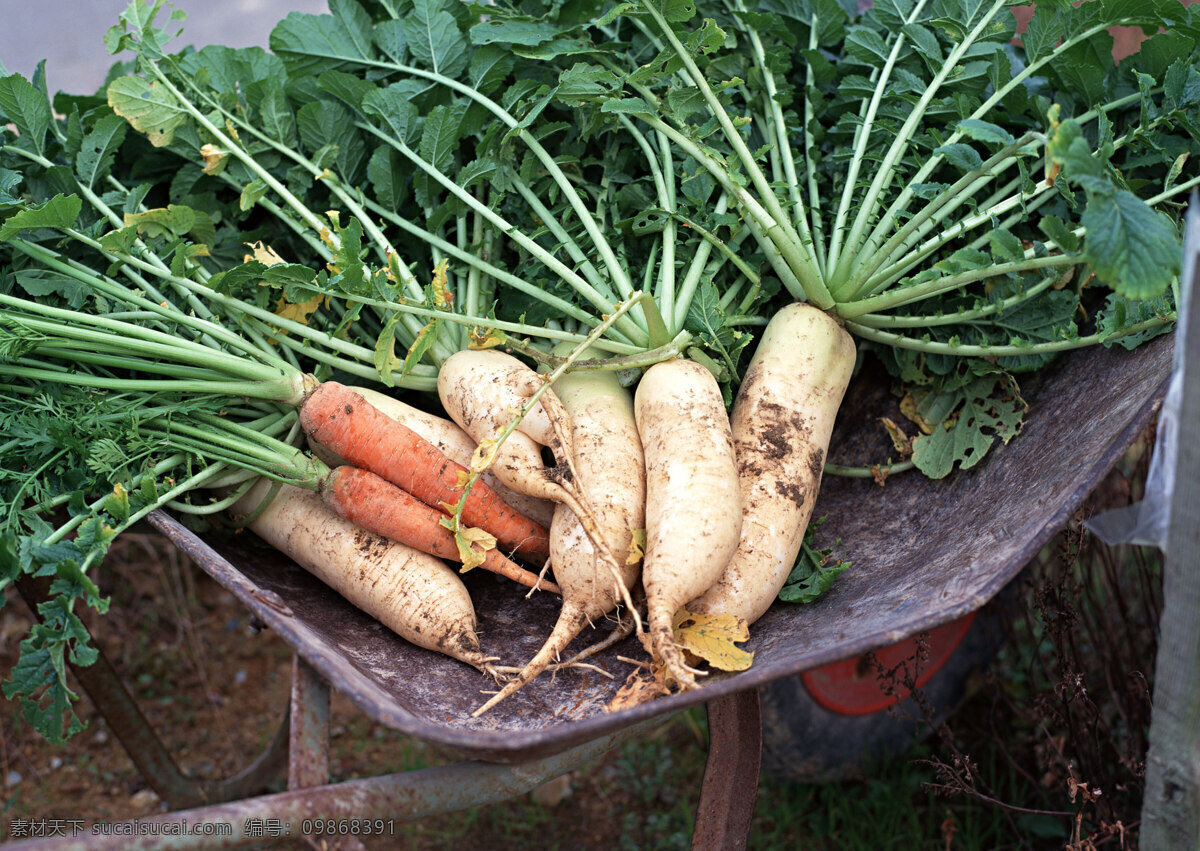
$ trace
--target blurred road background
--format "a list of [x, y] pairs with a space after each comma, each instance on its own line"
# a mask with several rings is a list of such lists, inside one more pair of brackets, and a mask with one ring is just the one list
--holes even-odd
[[[114, 57], [107, 54], [103, 42], [104, 35], [128, 4], [126, 0], [0, 0], [0, 65], [9, 72], [18, 72], [29, 78], [39, 61], [45, 59], [48, 87], [52, 93], [60, 89], [75, 93], [93, 93], [100, 85], [113, 62], [130, 58], [129, 54]], [[266, 46], [269, 34], [275, 23], [292, 11], [315, 13], [328, 12], [326, 0], [174, 0], [173, 6], [187, 14], [176, 48], [190, 44], [196, 47], [217, 43], [238, 47], [256, 45]]]

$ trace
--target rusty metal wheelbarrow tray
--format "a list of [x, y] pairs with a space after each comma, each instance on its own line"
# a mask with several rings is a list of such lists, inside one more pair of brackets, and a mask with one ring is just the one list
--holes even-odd
[[[914, 473], [894, 475], [882, 488], [871, 480], [826, 477], [814, 517], [826, 516], [817, 543], [840, 541], [836, 552], [853, 563], [824, 598], [808, 606], [775, 605], [755, 626], [746, 647], [755, 653], [754, 665], [745, 673], [709, 675], [702, 688], [609, 713], [603, 710], [633, 667], [616, 657], [644, 657], [635, 639], [626, 639], [592, 660], [615, 676], [613, 680], [587, 670], [545, 675], [479, 719], [470, 715], [485, 699], [491, 681], [470, 667], [407, 644], [251, 535], [198, 537], [165, 513], [154, 514], [151, 523], [234, 594], [335, 688], [344, 693], [373, 720], [469, 759], [505, 763], [540, 759], [644, 721], [896, 642], [975, 611], [1002, 589], [1061, 527], [1156, 413], [1170, 369], [1171, 337], [1161, 337], [1131, 352], [1090, 349], [1069, 354], [1022, 382], [1021, 393], [1030, 406], [1023, 433], [973, 468], [933, 482]], [[523, 590], [480, 570], [465, 577], [476, 604], [483, 647], [509, 664], [522, 664], [541, 645], [558, 612], [550, 594], [524, 599]], [[851, 388], [830, 453], [833, 460], [850, 460], [855, 453], [882, 460], [889, 452], [876, 416], [888, 396], [883, 382], [866, 375]]]

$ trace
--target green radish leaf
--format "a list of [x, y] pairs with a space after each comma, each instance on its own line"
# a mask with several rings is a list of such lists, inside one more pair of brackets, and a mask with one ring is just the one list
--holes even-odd
[[532, 19], [500, 18], [482, 21], [470, 28], [470, 38], [472, 43], [478, 45], [486, 45], [499, 43], [513, 45], [536, 46], [553, 39], [561, 33], [561, 28], [550, 22]]
[[363, 228], [357, 218], [351, 218], [344, 227], [335, 226], [339, 244], [333, 258], [333, 264], [337, 271], [336, 277], [330, 281], [347, 294], [368, 295], [372, 292], [368, 272], [363, 263], [364, 249], [362, 244], [363, 238]]
[[888, 60], [890, 49], [879, 34], [870, 28], [863, 26], [852, 26], [849, 30], [844, 47], [847, 58], [852, 59], [863, 65], [871, 67], [883, 66]]
[[33, 150], [42, 155], [46, 154], [46, 136], [54, 122], [50, 104], [44, 94], [18, 73], [0, 77], [0, 124], [11, 123], [16, 127], [19, 135], [17, 141], [18, 146]]
[[127, 226], [112, 230], [100, 236], [98, 240], [104, 250], [116, 253], [123, 253], [128, 254], [132, 252], [138, 239], [138, 231], [136, 226]]
[[197, 243], [211, 246], [216, 241], [215, 227], [211, 217], [205, 212], [183, 205], [170, 204], [167, 208], [157, 208], [134, 214], [126, 214], [124, 220], [125, 226], [136, 226], [138, 232], [152, 238], [166, 236], [173, 237], [190, 236]]
[[506, 50], [493, 46], [485, 46], [473, 51], [469, 65], [468, 74], [472, 87], [483, 94], [491, 94], [511, 72], [515, 63], [513, 56]]
[[1122, 190], [1109, 195], [1092, 194], [1080, 222], [1087, 230], [1082, 256], [1093, 268], [1098, 278], [1118, 294], [1132, 299], [1146, 299], [1156, 297], [1164, 291], [1180, 273], [1182, 253], [1176, 228], [1170, 220], [1130, 192]]
[[374, 365], [376, 370], [385, 386], [391, 387], [395, 386], [393, 375], [395, 371], [405, 363], [395, 354], [396, 331], [402, 314], [396, 312], [388, 319], [378, 336], [374, 349]]
[[0, 212], [7, 207], [18, 206], [23, 203], [21, 198], [13, 191], [22, 181], [22, 173], [0, 167]]
[[369, 18], [363, 19], [352, 14], [340, 17], [292, 12], [274, 27], [269, 37], [270, 51], [284, 59], [290, 76], [298, 79], [316, 75], [325, 70], [361, 66], [367, 63], [374, 57]]
[[322, 73], [317, 79], [317, 86], [322, 90], [329, 93], [349, 107], [354, 110], [360, 110], [364, 99], [369, 94], [377, 91], [377, 87], [371, 83], [353, 74], [338, 70], [331, 70]]
[[915, 24], [904, 24], [901, 29], [904, 35], [908, 37], [917, 51], [925, 61], [930, 71], [936, 73], [944, 63], [944, 59], [941, 47], [935, 35], [928, 29], [923, 26]]
[[998, 263], [1016, 262], [1025, 258], [1025, 250], [1019, 238], [1006, 229], [999, 228], [989, 232], [988, 237], [993, 256]]
[[1163, 111], [1170, 112], [1200, 103], [1200, 71], [1185, 59], [1181, 58], [1171, 64], [1165, 73], [1163, 87]]
[[269, 188], [266, 182], [260, 178], [256, 178], [244, 186], [239, 198], [238, 206], [241, 211], [246, 211], [252, 208], [261, 198], [265, 196]]
[[367, 167], [367, 177], [370, 182], [376, 200], [387, 209], [400, 210], [409, 196], [409, 179], [407, 173], [411, 166], [406, 158], [392, 147], [382, 144], [372, 154]]
[[943, 157], [950, 163], [963, 171], [974, 171], [980, 169], [984, 163], [978, 152], [968, 145], [961, 143], [955, 143], [938, 147], [934, 153]]
[[1130, 350], [1155, 337], [1170, 332], [1174, 323], [1168, 322], [1131, 333], [1127, 330], [1140, 323], [1157, 318], [1172, 315], [1176, 309], [1168, 294], [1149, 299], [1129, 299], [1114, 293], [1109, 295], [1104, 307], [1096, 316], [1096, 329], [1106, 337], [1101, 344], [1108, 348], [1118, 346]]
[[88, 285], [74, 277], [46, 269], [31, 268], [15, 270], [13, 274], [17, 283], [22, 290], [36, 299], [43, 299], [51, 295], [59, 296], [71, 309], [78, 309], [84, 306], [92, 291]]
[[829, 590], [840, 575], [852, 565], [849, 560], [838, 559], [831, 561], [834, 548], [817, 548], [815, 542], [815, 531], [826, 521], [824, 517], [812, 521], [808, 524], [797, 561], [786, 580], [778, 596], [781, 601], [792, 603], [807, 604], [815, 601]]
[[637, 97], [627, 97], [614, 100], [608, 100], [601, 107], [601, 113], [635, 115], [646, 115], [651, 116], [655, 114], [653, 109], [644, 99]]
[[11, 679], [3, 684], [3, 692], [8, 699], [20, 698], [25, 720], [51, 743], [60, 744], [67, 738], [84, 729], [84, 725], [75, 714], [70, 705], [77, 697], [67, 684], [67, 660], [79, 664], [89, 664], [96, 659], [96, 650], [87, 644], [88, 634], [80, 619], [71, 611], [63, 598], [57, 597], [39, 604], [38, 613], [42, 621], [31, 628], [29, 635], [20, 645], [20, 658], [11, 673]]
[[396, 19], [378, 22], [374, 29], [374, 40], [376, 45], [393, 63], [404, 63], [408, 59], [407, 38], [404, 21]]
[[329, 101], [317, 101], [304, 104], [297, 113], [297, 125], [301, 141], [307, 150], [314, 152], [313, 160], [318, 160], [317, 154], [323, 151], [332, 152], [332, 158], [344, 180], [354, 183], [365, 168], [368, 155], [367, 147], [360, 132], [354, 127], [354, 114], [340, 103]]
[[1058, 216], [1044, 216], [1039, 223], [1039, 227], [1045, 235], [1059, 247], [1064, 253], [1073, 254], [1078, 250], [1080, 239]]
[[[108, 610], [108, 600], [101, 596], [99, 589], [74, 560], [68, 560], [57, 564], [57, 577], [51, 585], [50, 592], [57, 596], [83, 598], [86, 604], [102, 613]], [[123, 495], [119, 499], [118, 513], [123, 513], [127, 519], [130, 505], [128, 496], [121, 485], [117, 485]], [[82, 660], [94, 659], [94, 648], [77, 648], [77, 653]], [[82, 664], [90, 664], [89, 660]]]
[[[936, 393], [929, 391], [918, 397], [918, 411], [929, 412], [923, 418], [935, 424], [931, 434], [919, 434], [913, 441], [913, 462], [928, 478], [944, 478], [957, 466], [967, 470], [981, 461], [997, 440], [1006, 443], [1019, 433], [1024, 417], [1025, 406], [1010, 379], [1001, 373], [974, 379], [955, 391]], [[938, 415], [947, 408], [953, 411], [939, 421]]]
[[277, 263], [263, 268], [260, 277], [260, 284], [275, 289], [282, 290], [285, 299], [292, 304], [298, 304], [307, 301], [320, 294], [314, 291], [317, 285], [317, 272], [308, 266], [296, 263]]
[[444, 9], [438, 0], [413, 0], [413, 10], [404, 19], [406, 40], [409, 50], [415, 61], [446, 77], [455, 78], [469, 65], [469, 46], [452, 14]]
[[61, 230], [72, 227], [78, 218], [82, 208], [82, 200], [76, 195], [57, 195], [41, 203], [28, 207], [7, 218], [0, 227], [0, 241], [6, 241], [24, 230], [34, 230], [42, 228], [49, 228]]
[[622, 89], [622, 82], [616, 74], [608, 69], [581, 63], [577, 63], [561, 73], [556, 91], [556, 97], [566, 103], [578, 104], [583, 101], [603, 101], [613, 98]]
[[406, 82], [392, 84], [384, 89], [377, 89], [365, 95], [362, 102], [362, 109], [366, 115], [380, 119], [391, 132], [396, 140], [406, 144], [410, 143], [419, 121], [418, 110], [411, 100], [413, 93], [412, 85]]
[[1043, 4], [1038, 7], [1020, 38], [1027, 58], [1032, 62], [1050, 54], [1063, 38], [1064, 22], [1063, 15], [1057, 10]]
[[170, 92], [157, 82], [149, 82], [140, 77], [129, 76], [119, 78], [110, 83], [107, 91], [108, 103], [115, 113], [128, 121], [135, 129], [144, 134], [156, 148], [170, 144], [179, 129], [190, 122], [190, 116]]
[[98, 120], [92, 130], [83, 137], [76, 159], [76, 173], [87, 188], [93, 188], [97, 179], [102, 177], [107, 173], [128, 129], [128, 124], [118, 115], [107, 115]]
[[969, 138], [978, 141], [997, 146], [1006, 146], [1014, 144], [1016, 140], [1011, 133], [997, 125], [977, 119], [967, 119], [957, 123], [957, 129]]

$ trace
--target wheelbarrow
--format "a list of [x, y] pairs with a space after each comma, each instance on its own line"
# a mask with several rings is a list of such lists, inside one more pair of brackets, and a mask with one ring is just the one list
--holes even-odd
[[[170, 847], [229, 847], [263, 841], [263, 824], [297, 841], [316, 819], [413, 819], [512, 798], [644, 734], [676, 713], [704, 703], [709, 716], [710, 745], [693, 836], [693, 848], [744, 847], [759, 779], [763, 717], [759, 694], [768, 695], [772, 715], [787, 714], [787, 693], [797, 694], [798, 676], [917, 636], [960, 624], [1000, 592], [1056, 533], [1156, 414], [1170, 372], [1172, 337], [1163, 336], [1132, 351], [1091, 349], [1071, 353], [1021, 382], [1029, 413], [1022, 433], [973, 468], [934, 482], [913, 473], [893, 475], [881, 486], [872, 480], [826, 476], [814, 516], [827, 518], [818, 530], [818, 542], [852, 564], [824, 597], [809, 606], [777, 603], [752, 629], [753, 667], [741, 673], [711, 673], [700, 688], [610, 712], [604, 710], [632, 668], [618, 658], [642, 654], [634, 637], [616, 644], [590, 660], [615, 675], [610, 679], [584, 669], [543, 676], [481, 717], [472, 717], [491, 682], [469, 666], [409, 645], [354, 608], [290, 561], [247, 535], [198, 537], [165, 512], [153, 514], [149, 521], [294, 650], [291, 702], [273, 745], [239, 776], [220, 782], [190, 780], [174, 763], [104, 660], [74, 672], [151, 787], [175, 810], [141, 821], [142, 836], [62, 837], [12, 845], [16, 847], [101, 848], [165, 847], [163, 836], [148, 836], [150, 824], [226, 824], [229, 835], [171, 837]], [[340, 690], [370, 719], [436, 746], [461, 760], [449, 766], [328, 784], [328, 688]], [[473, 594], [490, 602], [478, 607], [481, 641], [513, 664], [531, 657], [549, 631], [558, 612], [550, 595], [525, 599], [523, 590], [480, 570], [464, 577]], [[830, 449], [831, 460], [856, 463], [895, 454], [877, 418], [895, 404], [883, 375], [866, 368], [851, 387]], [[287, 763], [288, 791], [257, 794]], [[774, 741], [767, 747], [788, 756], [804, 744]], [[40, 590], [23, 579], [19, 591], [34, 605]]]

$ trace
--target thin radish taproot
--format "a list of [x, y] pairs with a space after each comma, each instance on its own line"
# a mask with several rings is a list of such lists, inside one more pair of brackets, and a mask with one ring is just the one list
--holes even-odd
[[[461, 487], [467, 471], [418, 434], [367, 403], [362, 395], [343, 385], [328, 381], [322, 383], [307, 396], [300, 408], [300, 422], [309, 436], [355, 467], [370, 470], [431, 506], [438, 508], [457, 503], [462, 496]], [[490, 488], [480, 482], [467, 495], [463, 510], [463, 520], [470, 526], [482, 529], [492, 534], [504, 549], [530, 558], [543, 559], [549, 555], [548, 531], [508, 505]]]
[[563, 605], [555, 625], [544, 645], [516, 676], [473, 714], [479, 716], [529, 683], [557, 659], [586, 626], [609, 613], [627, 596], [641, 571], [635, 535], [644, 527], [645, 483], [644, 460], [634, 417], [632, 399], [612, 372], [566, 373], [555, 382], [556, 393], [570, 417], [575, 469], [582, 487], [590, 494], [598, 528], [621, 565], [617, 577], [597, 551], [576, 514], [566, 504], [557, 506], [551, 526], [551, 566], [563, 596]]
[[673, 634], [673, 617], [681, 607], [703, 594], [719, 577], [737, 546], [741, 525], [741, 497], [730, 425], [719, 386], [710, 370], [692, 361], [677, 359], [654, 364], [644, 372], [635, 394], [635, 414], [646, 463], [646, 545], [642, 575], [647, 601], [648, 620], [646, 641], [652, 656], [683, 690], [696, 687], [695, 670], [688, 666]]
[[739, 544], [716, 584], [688, 606], [689, 611], [711, 615], [730, 614], [752, 623], [762, 616], [777, 596], [796, 561], [818, 493], [834, 421], [855, 366], [856, 346], [845, 328], [823, 311], [808, 304], [796, 303], [780, 310], [770, 321], [749, 364], [733, 406], [731, 424], [742, 498], [742, 523]]
[[493, 675], [492, 660], [481, 651], [472, 601], [460, 578], [438, 558], [366, 531], [337, 516], [314, 491], [284, 484], [264, 508], [261, 503], [269, 496], [273, 483], [263, 478], [233, 506], [234, 516], [255, 514], [248, 526], [253, 532], [352, 603], [404, 639], [420, 647], [452, 657]]

